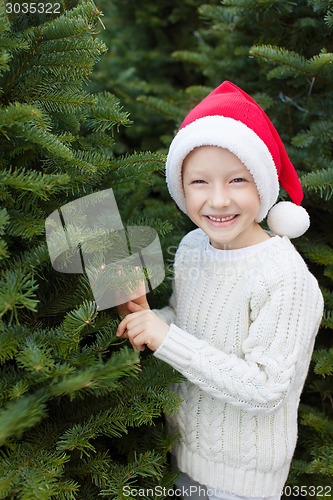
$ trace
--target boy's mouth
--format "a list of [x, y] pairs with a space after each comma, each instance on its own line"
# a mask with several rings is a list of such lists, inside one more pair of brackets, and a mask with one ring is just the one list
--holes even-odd
[[230, 215], [218, 216], [220, 217], [209, 215], [208, 215], [203, 216], [207, 218], [210, 220], [217, 222], [226, 222], [232, 220], [239, 215], [237, 214], [232, 214], [234, 215]]
[[202, 216], [206, 219], [207, 224], [212, 228], [221, 229], [227, 229], [235, 224], [240, 214], [225, 214], [227, 215], [217, 217], [217, 216], [210, 215], [206, 215]]

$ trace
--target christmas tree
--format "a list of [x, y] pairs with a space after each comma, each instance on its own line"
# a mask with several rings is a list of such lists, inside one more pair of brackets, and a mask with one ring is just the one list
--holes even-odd
[[[201, 4], [200, 0], [185, 0], [179, 3], [172, 0], [147, 1], [140, 4], [133, 0], [115, 0], [111, 2], [101, 0], [104, 17], [103, 22], [106, 29], [101, 32], [100, 36], [110, 49], [107, 55], [97, 65], [93, 77], [92, 89], [107, 90], [118, 96], [135, 118], [135, 126], [122, 130], [119, 147], [121, 143], [127, 148], [157, 150], [161, 147], [160, 136], [167, 134], [172, 130], [174, 114], [178, 110], [173, 106], [170, 114], [162, 116], [143, 102], [146, 96], [165, 100], [192, 83], [195, 77], [202, 79], [198, 70], [194, 75], [193, 67], [185, 69], [184, 64], [169, 56], [175, 49], [195, 49], [199, 35], [197, 28], [200, 22], [200, 15], [198, 8]], [[219, 0], [209, 0], [210, 5], [219, 5]], [[183, 116], [180, 108], [178, 118]]]
[[[1, 178], [0, 241], [0, 387], [0, 498], [53, 499], [131, 498], [123, 488], [171, 487], [176, 476], [168, 464], [167, 453], [177, 436], [166, 435], [161, 416], [167, 405], [171, 412], [176, 410], [180, 402], [166, 387], [180, 376], [146, 352], [139, 354], [132, 349], [129, 343], [115, 336], [119, 318], [115, 306], [99, 312], [86, 273], [61, 273], [52, 268], [45, 233], [45, 222], [48, 216], [65, 205], [86, 196], [112, 189], [124, 226], [150, 226], [162, 237], [163, 252], [181, 239], [171, 221], [177, 214], [174, 206], [166, 201], [162, 208], [154, 189], [163, 182], [164, 156], [145, 152], [121, 155], [116, 154], [116, 130], [132, 123], [116, 97], [108, 92], [93, 93], [86, 88], [95, 64], [106, 53], [107, 47], [95, 34], [102, 28], [101, 13], [91, 1], [69, 1], [61, 4], [47, 4], [49, 12], [39, 7], [37, 11], [22, 3], [0, 5], [0, 174]], [[169, 295], [170, 279], [166, 280], [148, 296], [151, 307], [158, 306], [162, 294]], [[166, 279], [171, 274], [167, 266]]]

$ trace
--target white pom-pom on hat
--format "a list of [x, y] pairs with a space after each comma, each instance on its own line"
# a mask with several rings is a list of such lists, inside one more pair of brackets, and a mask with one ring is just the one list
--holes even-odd
[[310, 226], [310, 218], [306, 210], [302, 207], [288, 201], [284, 201], [278, 203], [272, 207], [268, 213], [267, 220], [268, 225], [271, 230], [274, 233], [281, 236], [286, 236], [290, 238], [296, 238], [304, 234]]

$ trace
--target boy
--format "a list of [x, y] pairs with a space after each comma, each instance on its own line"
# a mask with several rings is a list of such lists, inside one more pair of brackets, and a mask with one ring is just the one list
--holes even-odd
[[[297, 410], [323, 311], [323, 299], [317, 282], [290, 241], [304, 233], [309, 225], [309, 217], [301, 206], [302, 190], [295, 170], [274, 127], [259, 105], [244, 92], [230, 82], [224, 82], [190, 112], [170, 146], [166, 166], [166, 178], [170, 193], [178, 205], [198, 227], [183, 238], [175, 255], [173, 291], [168, 307], [151, 311], [145, 296], [126, 304], [130, 312], [119, 325], [117, 335], [129, 338], [133, 346], [143, 350], [145, 344], [160, 358], [182, 373], [187, 380], [172, 387], [184, 401], [175, 416], [166, 415], [168, 425], [182, 436], [181, 443], [173, 450], [179, 469], [193, 480], [205, 485], [210, 499], [249, 498], [279, 499], [287, 477], [297, 438]], [[281, 202], [274, 206], [279, 192], [279, 180], [293, 202]], [[268, 213], [268, 223], [272, 232], [263, 230], [259, 224]]]

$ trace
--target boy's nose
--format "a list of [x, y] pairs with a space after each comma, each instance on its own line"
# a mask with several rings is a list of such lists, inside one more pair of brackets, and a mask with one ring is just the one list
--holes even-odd
[[216, 208], [225, 207], [230, 205], [230, 196], [227, 189], [225, 187], [219, 186], [215, 188], [214, 188], [210, 194], [209, 199], [209, 204], [212, 208]]

